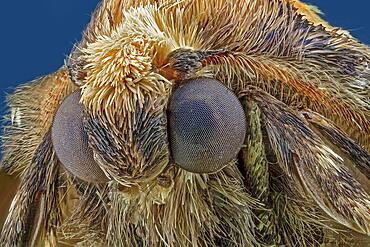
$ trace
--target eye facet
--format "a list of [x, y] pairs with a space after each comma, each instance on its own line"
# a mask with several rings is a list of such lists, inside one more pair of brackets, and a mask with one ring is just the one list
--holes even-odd
[[188, 171], [196, 173], [213, 173], [218, 171], [231, 162], [236, 156], [243, 144], [246, 132], [246, 123], [244, 111], [238, 99], [233, 93], [217, 80], [205, 78], [199, 78], [187, 81], [174, 92], [170, 100], [168, 112], [169, 116], [169, 135], [172, 157], [175, 163], [182, 168]]
[[87, 182], [96, 183], [103, 183], [108, 181], [108, 179], [94, 159], [92, 150], [88, 147], [88, 137], [83, 126], [83, 105], [79, 103], [80, 97], [80, 91], [77, 91], [66, 97], [60, 106], [54, 118], [52, 129], [52, 140], [55, 151], [58, 158], [65, 168], [75, 176]]

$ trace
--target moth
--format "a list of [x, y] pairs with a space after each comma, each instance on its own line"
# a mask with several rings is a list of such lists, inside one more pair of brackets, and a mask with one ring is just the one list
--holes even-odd
[[274, 246], [349, 246], [353, 244], [364, 246], [369, 243], [370, 223], [369, 171], [370, 167], [370, 49], [346, 32], [331, 26], [320, 18], [313, 8], [299, 1], [287, 0], [104, 0], [98, 7], [84, 33], [83, 38], [75, 47], [62, 68], [55, 72], [18, 87], [8, 98], [9, 112], [4, 129], [2, 171], [19, 177], [20, 183], [0, 235], [0, 246]]

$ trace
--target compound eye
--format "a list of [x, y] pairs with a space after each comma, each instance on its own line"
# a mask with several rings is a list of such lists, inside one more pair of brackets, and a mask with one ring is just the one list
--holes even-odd
[[80, 97], [80, 91], [77, 91], [66, 97], [60, 106], [54, 118], [52, 129], [52, 141], [57, 157], [67, 170], [75, 176], [87, 182], [94, 183], [104, 183], [109, 180], [94, 159], [92, 150], [88, 147], [88, 138], [87, 134], [84, 130], [83, 122], [84, 114], [83, 109], [84, 109], [83, 105], [79, 103]]
[[175, 90], [170, 100], [168, 112], [169, 126], [169, 135], [172, 158], [178, 166], [188, 171], [195, 173], [213, 173], [218, 171], [230, 163], [237, 155], [240, 150], [245, 138], [246, 130], [246, 123], [244, 111], [237, 97], [226, 87], [215, 79], [199, 78], [183, 82], [182, 86]]

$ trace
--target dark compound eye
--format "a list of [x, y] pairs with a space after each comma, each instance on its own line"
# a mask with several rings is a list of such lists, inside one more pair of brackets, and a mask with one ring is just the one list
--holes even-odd
[[108, 181], [108, 179], [93, 158], [93, 153], [88, 144], [88, 137], [83, 127], [83, 105], [79, 103], [80, 97], [80, 91], [77, 91], [68, 96], [61, 104], [55, 116], [52, 127], [52, 140], [55, 151], [58, 158], [65, 168], [75, 176], [85, 181], [93, 183], [103, 183]]
[[199, 78], [187, 81], [174, 92], [171, 98], [168, 111], [170, 143], [172, 157], [176, 164], [185, 170], [196, 173], [211, 173], [216, 172], [224, 167], [234, 159], [241, 148], [246, 134], [246, 123], [244, 111], [238, 99], [233, 93], [217, 80], [205, 78]]

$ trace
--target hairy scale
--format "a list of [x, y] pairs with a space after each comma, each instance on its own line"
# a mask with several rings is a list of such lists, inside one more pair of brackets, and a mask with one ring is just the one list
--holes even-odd
[[[62, 244], [96, 246], [267, 246], [271, 245], [310, 246], [344, 244], [352, 238], [366, 242], [370, 233], [369, 161], [370, 137], [370, 68], [370, 49], [343, 31], [332, 27], [320, 18], [317, 9], [294, 0], [213, 0], [209, 1], [197, 0], [104, 0], [98, 7], [84, 33], [83, 38], [72, 51], [65, 65], [59, 71], [18, 88], [7, 100], [11, 110], [4, 133], [2, 170], [20, 176], [20, 186], [0, 236], [0, 245], [15, 246], [29, 243], [56, 246]], [[246, 137], [238, 155], [228, 162], [223, 169], [215, 173], [193, 173], [178, 166], [171, 155], [171, 141], [168, 137], [168, 107], [173, 93], [187, 81], [193, 82], [200, 77], [212, 78], [228, 87], [239, 98], [247, 120]], [[82, 123], [93, 158], [110, 182], [91, 183], [65, 169], [55, 153], [50, 131], [54, 116], [63, 100], [79, 89], [84, 110]], [[341, 237], [333, 229], [343, 230]]]

